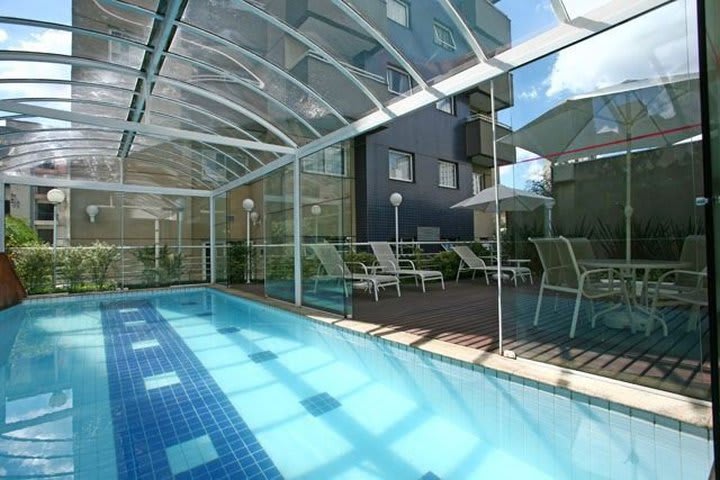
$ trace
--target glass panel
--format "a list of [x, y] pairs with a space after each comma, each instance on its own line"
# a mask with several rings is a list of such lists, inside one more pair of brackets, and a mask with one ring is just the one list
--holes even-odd
[[496, 2], [476, 2], [472, 0], [451, 0], [456, 7], [463, 15], [483, 49], [488, 56], [493, 56], [512, 46], [525, 42], [558, 25], [559, 21], [554, 13], [551, 0], [535, 0], [531, 2], [524, 0], [500, 0]]
[[294, 277], [293, 222], [293, 166], [289, 165], [263, 178], [263, 224], [265, 243], [264, 255], [265, 263], [265, 295], [290, 302], [295, 302]]
[[[695, 206], [695, 198], [702, 195], [703, 183], [700, 123], [695, 1], [675, 2], [513, 72], [515, 97], [513, 107], [500, 111], [499, 118], [513, 130], [497, 144], [517, 146], [517, 164], [501, 168], [501, 184], [540, 195], [501, 210], [502, 259], [507, 286], [502, 289], [504, 348], [524, 357], [704, 399], [709, 395], [705, 231], [703, 211]], [[536, 284], [528, 283], [531, 271]]]
[[209, 282], [208, 262], [206, 245], [209, 240], [209, 198], [164, 196], [151, 194], [125, 194], [124, 198], [123, 239], [124, 243], [125, 283], [129, 286], [152, 286], [185, 283]]
[[[354, 166], [352, 143], [344, 143], [334, 145], [301, 160], [301, 188], [303, 256], [303, 304], [347, 316], [352, 316], [352, 292], [355, 287], [374, 292], [362, 268], [353, 263], [346, 268], [343, 264], [355, 260], [350, 249], [354, 238], [353, 200]], [[347, 268], [352, 269], [358, 276], [354, 277]]]
[[[210, 248], [215, 248], [216, 254], [216, 261], [215, 274], [217, 283], [227, 283], [228, 277], [228, 220], [228, 193], [215, 196], [212, 200], [215, 204], [215, 218], [213, 219], [215, 227], [215, 245]], [[205, 255], [209, 257], [209, 252]], [[207, 261], [209, 265], [209, 258], [208, 257]]]

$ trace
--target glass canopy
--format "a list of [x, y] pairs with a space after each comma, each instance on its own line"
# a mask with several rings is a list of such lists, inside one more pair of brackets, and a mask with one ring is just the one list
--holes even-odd
[[[581, 38], [668, 2], [659, 0], [597, 1], [580, 9], [574, 0], [535, 0], [535, 10], [548, 13], [534, 24], [526, 21], [527, 2], [464, 0], [245, 0], [51, 0], [21, 6], [16, 2], [0, 3], [0, 174], [9, 182], [22, 178], [51, 177], [75, 181], [146, 185], [208, 191], [227, 188], [263, 166], [265, 171], [302, 148], [306, 155], [328, 143], [342, 140], [498, 75]], [[517, 46], [511, 45], [511, 37], [522, 40]]]

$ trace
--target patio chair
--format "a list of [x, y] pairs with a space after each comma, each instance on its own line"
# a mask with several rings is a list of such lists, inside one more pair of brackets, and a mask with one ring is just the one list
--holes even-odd
[[[597, 318], [608, 311], [617, 308], [612, 306], [600, 312], [595, 312], [593, 301], [597, 299], [618, 296], [623, 296], [627, 301], [627, 295], [624, 282], [616, 277], [617, 272], [610, 268], [594, 269], [581, 271], [571, 243], [567, 238], [529, 238], [529, 241], [535, 245], [543, 268], [543, 272], [533, 325], [538, 326], [543, 296], [545, 290], [574, 294], [575, 298], [574, 307], [569, 337], [574, 339], [581, 304], [583, 297], [590, 300], [591, 312], [591, 325], [594, 329]], [[625, 302], [629, 314], [629, 302]]]
[[646, 328], [646, 335], [650, 335], [655, 328], [654, 321], [659, 320], [663, 328], [664, 336], [668, 334], [667, 324], [658, 309], [662, 306], [686, 306], [690, 308], [690, 313], [686, 329], [688, 332], [697, 329], [700, 312], [700, 308], [708, 308], [707, 269], [701, 271], [685, 270], [672, 270], [664, 273], [658, 279], [653, 297], [649, 318]]
[[[453, 246], [453, 251], [460, 257], [460, 261], [456, 278], [456, 284], [462, 271], [473, 271], [473, 280], [477, 271], [483, 272], [485, 276], [486, 282], [489, 286], [489, 280], [488, 273], [497, 273], [498, 269], [497, 266], [487, 266], [485, 262], [479, 257], [467, 246]], [[532, 275], [531, 270], [527, 267], [516, 267], [501, 265], [500, 269], [501, 273], [505, 273], [509, 274], [511, 279], [516, 287], [518, 278], [529, 278], [532, 285]]]
[[[442, 272], [433, 270], [420, 270], [416, 269], [415, 264], [411, 260], [403, 259], [398, 260], [388, 242], [369, 242], [375, 256], [381, 272], [393, 275], [399, 278], [411, 276], [415, 278], [416, 286], [419, 278], [422, 285], [422, 291], [426, 293], [425, 282], [427, 281], [440, 280], [443, 291], [445, 288]], [[402, 268], [401, 264], [408, 264], [411, 268]]]
[[[337, 278], [342, 281], [345, 297], [349, 293], [347, 290], [346, 281], [357, 282], [363, 282], [374, 296], [374, 300], [378, 302], [378, 290], [387, 286], [395, 286], [399, 297], [401, 296], [399, 279], [393, 275], [371, 274], [366, 266], [360, 262], [345, 262], [335, 247], [329, 244], [315, 244], [310, 247], [321, 263], [321, 266], [330, 277]], [[347, 265], [356, 264], [362, 266], [364, 273], [353, 273]], [[315, 281], [315, 288], [316, 290], [319, 279], [319, 275], [317, 275]]]

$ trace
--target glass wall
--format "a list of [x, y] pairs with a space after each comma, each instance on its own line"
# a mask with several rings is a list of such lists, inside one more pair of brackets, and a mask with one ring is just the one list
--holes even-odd
[[[167, 196], [152, 194], [129, 194], [79, 189], [61, 189], [65, 196], [55, 208], [46, 197], [50, 188], [9, 185], [6, 189], [12, 199], [8, 214], [17, 218], [37, 232], [41, 247], [27, 248], [23, 245], [15, 245], [13, 254], [21, 274], [31, 293], [44, 293], [55, 290], [72, 292], [161, 286], [185, 283], [204, 283], [210, 281], [209, 230], [209, 198]], [[56, 221], [52, 220], [56, 211]]]
[[[228, 250], [228, 211], [227, 206], [228, 194], [226, 193], [214, 197], [210, 200], [214, 203], [214, 218], [213, 220], [215, 228], [215, 245], [210, 244], [210, 248], [214, 248], [216, 256], [215, 263], [215, 279], [217, 283], [226, 283], [228, 278], [228, 258], [227, 254]], [[211, 254], [207, 251], [206, 255]]]
[[262, 226], [265, 240], [264, 256], [265, 295], [290, 302], [295, 302], [294, 275], [293, 222], [293, 165], [289, 165], [265, 177], [262, 182], [263, 194], [262, 208], [264, 213]]
[[[713, 216], [712, 220], [714, 228], [713, 232], [715, 257], [714, 268], [715, 277], [720, 270], [720, 257], [717, 253], [720, 246], [720, 206], [717, 201], [720, 196], [720, 75], [717, 54], [720, 50], [720, 7], [715, 0], [706, 0], [704, 4], [705, 14], [701, 20], [705, 28], [705, 36], [699, 40], [705, 43], [707, 77], [706, 75], [708, 97], [707, 110], [709, 122], [704, 132], [708, 134], [705, 152], [710, 154], [709, 169], [712, 173], [710, 184]], [[720, 413], [720, 390], [718, 357], [720, 337], [718, 331], [717, 320], [720, 316], [718, 309], [718, 298], [720, 298], [720, 284], [716, 281], [714, 287], [715, 309], [713, 321], [714, 327], [710, 329], [711, 334], [710, 341], [715, 342], [715, 356], [712, 360], [714, 364], [713, 392], [714, 412], [713, 416], [715, 448], [715, 459], [720, 457]]]
[[355, 281], [347, 274], [354, 265], [344, 266], [345, 261], [351, 262], [353, 255], [350, 249], [354, 241], [353, 202], [354, 163], [352, 142], [346, 142], [328, 147], [301, 160], [301, 235], [303, 246], [303, 304], [348, 316], [352, 315], [352, 291], [354, 286], [365, 289], [366, 285]]
[[502, 212], [502, 258], [505, 265], [532, 270], [535, 286], [526, 282], [502, 289], [504, 349], [523, 357], [701, 398], [709, 397], [705, 232], [703, 209], [696, 207], [695, 198], [703, 195], [702, 157], [695, 1], [681, 0], [513, 72], [515, 97], [513, 107], [500, 111], [497, 117], [513, 131], [498, 142], [517, 147], [517, 164], [500, 169], [500, 183], [547, 198], [525, 208]]

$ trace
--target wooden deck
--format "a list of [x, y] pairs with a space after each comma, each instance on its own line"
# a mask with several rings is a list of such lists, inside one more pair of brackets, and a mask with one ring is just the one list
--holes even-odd
[[[538, 287], [522, 286], [517, 288], [507, 285], [503, 289], [503, 341], [505, 350], [512, 350], [519, 357], [592, 373], [701, 399], [710, 399], [710, 380], [707, 318], [701, 319], [701, 328], [688, 332], [686, 328], [688, 311], [680, 307], [664, 312], [670, 331], [666, 337], [659, 328], [648, 337], [642, 332], [607, 328], [600, 320], [594, 329], [590, 326], [587, 301], [583, 302], [575, 339], [568, 338], [574, 298], [550, 294], [545, 297], [538, 327], [532, 326], [537, 298]], [[386, 326], [398, 330], [490, 352], [498, 352], [498, 313], [496, 287], [485, 285], [484, 280], [466, 280], [459, 283], [449, 282], [444, 292], [436, 282], [428, 284], [428, 292], [424, 294], [412, 284], [403, 284], [401, 297], [390, 291], [381, 292], [380, 301], [374, 302], [368, 294], [355, 292], [352, 304], [354, 318]], [[250, 286], [254, 293], [262, 293], [262, 286]]]

